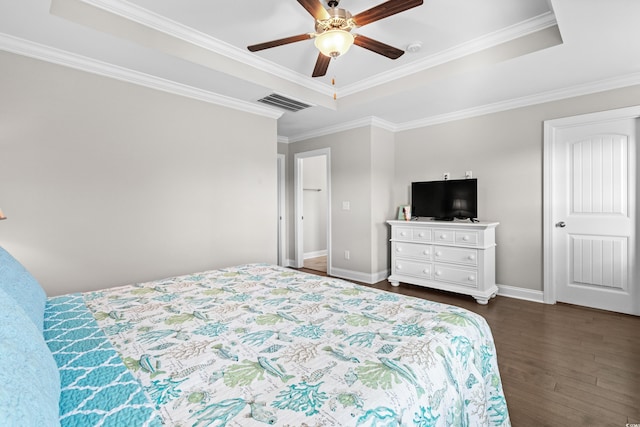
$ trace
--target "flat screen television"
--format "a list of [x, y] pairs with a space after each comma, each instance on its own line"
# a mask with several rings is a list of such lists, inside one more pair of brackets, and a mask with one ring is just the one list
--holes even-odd
[[469, 219], [473, 221], [477, 216], [477, 179], [461, 179], [457, 180], [414, 182], [411, 185], [411, 209], [412, 217], [431, 217], [438, 220]]

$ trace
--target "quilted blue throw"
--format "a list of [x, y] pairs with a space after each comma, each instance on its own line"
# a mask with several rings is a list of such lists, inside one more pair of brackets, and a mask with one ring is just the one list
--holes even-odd
[[61, 380], [60, 421], [63, 427], [111, 426], [115, 427], [132, 426], [161, 426], [161, 421], [140, 384], [130, 373], [86, 306], [81, 294], [73, 294], [49, 299], [45, 308], [44, 337], [59, 367]]

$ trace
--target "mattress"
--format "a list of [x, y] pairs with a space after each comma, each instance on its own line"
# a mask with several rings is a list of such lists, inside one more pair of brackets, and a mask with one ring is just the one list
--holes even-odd
[[498, 369], [494, 343], [489, 327], [481, 316], [460, 308], [269, 265], [250, 264], [82, 294], [84, 303], [134, 379], [138, 381], [164, 425], [185, 426], [261, 426], [265, 424], [284, 426], [509, 426], [510, 421]]

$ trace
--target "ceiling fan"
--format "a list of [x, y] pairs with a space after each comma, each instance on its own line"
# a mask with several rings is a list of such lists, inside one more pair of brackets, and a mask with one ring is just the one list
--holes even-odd
[[318, 0], [297, 0], [315, 19], [315, 32], [302, 34], [253, 45], [247, 47], [249, 51], [254, 52], [305, 40], [315, 39], [315, 45], [320, 51], [311, 77], [320, 77], [326, 74], [330, 60], [346, 52], [352, 44], [362, 47], [391, 59], [396, 59], [403, 55], [404, 51], [362, 35], [351, 33], [352, 29], [363, 26], [423, 4], [423, 0], [389, 0], [374, 7], [352, 16], [350, 12], [344, 9], [338, 8], [339, 0], [328, 0], [327, 4], [330, 8], [326, 9]]

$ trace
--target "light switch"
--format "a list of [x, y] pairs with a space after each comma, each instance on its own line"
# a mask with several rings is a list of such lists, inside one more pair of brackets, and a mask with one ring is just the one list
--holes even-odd
[[350, 202], [348, 201], [343, 201], [342, 204], [342, 210], [348, 210], [346, 211], [350, 210]]

